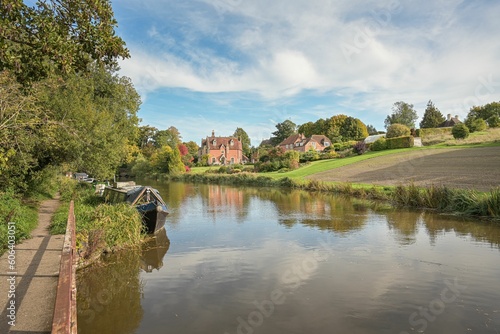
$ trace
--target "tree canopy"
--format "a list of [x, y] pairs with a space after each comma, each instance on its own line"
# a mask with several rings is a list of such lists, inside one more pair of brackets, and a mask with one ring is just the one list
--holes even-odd
[[19, 82], [25, 84], [40, 80], [52, 74], [68, 74], [72, 72], [85, 72], [90, 64], [96, 63], [100, 65], [113, 67], [119, 57], [128, 58], [129, 54], [122, 39], [115, 35], [116, 20], [109, 0], [39, 0], [34, 7], [27, 6], [22, 0], [9, 0], [0, 2], [0, 68], [9, 70], [16, 75]]
[[277, 145], [290, 136], [297, 133], [297, 127], [295, 123], [290, 120], [284, 120], [286, 121], [276, 124], [276, 131], [272, 133], [273, 137], [271, 139], [272, 145], [276, 146]]
[[319, 119], [315, 122], [307, 122], [298, 127], [298, 132], [303, 134], [307, 137], [314, 135], [324, 135], [334, 142], [338, 142], [363, 139], [368, 136], [368, 131], [366, 125], [359, 119], [340, 114], [327, 119]]
[[435, 106], [431, 100], [429, 100], [422, 120], [420, 123], [420, 128], [436, 128], [442, 123], [446, 120], [444, 117], [437, 107], [435, 107]]
[[392, 108], [392, 114], [387, 116], [384, 122], [386, 128], [393, 124], [401, 124], [405, 125], [410, 128], [415, 128], [415, 122], [418, 118], [417, 112], [414, 108], [413, 104], [411, 104], [401, 101], [395, 102]]

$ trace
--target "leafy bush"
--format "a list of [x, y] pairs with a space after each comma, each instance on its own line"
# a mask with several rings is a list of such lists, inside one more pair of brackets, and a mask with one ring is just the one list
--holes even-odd
[[300, 157], [299, 161], [302, 162], [315, 161], [320, 159], [320, 154], [315, 150], [311, 149], [307, 151], [301, 154], [300, 153]]
[[470, 133], [476, 132], [483, 131], [487, 128], [487, 125], [485, 120], [481, 118], [477, 118], [473, 119], [468, 119], [466, 122], [466, 124], [469, 129]]
[[387, 132], [386, 137], [387, 139], [391, 138], [407, 136], [410, 136], [411, 132], [410, 128], [409, 128], [405, 125], [396, 123], [391, 125], [387, 128]]
[[359, 156], [360, 155], [364, 154], [367, 150], [367, 146], [365, 142], [364, 141], [360, 141], [356, 143], [353, 148], [355, 153], [356, 152]]
[[468, 137], [470, 132], [468, 127], [463, 123], [458, 123], [460, 124], [456, 124], [452, 129], [452, 133], [454, 138], [457, 139], [464, 139]]
[[328, 151], [324, 150], [320, 155], [320, 159], [332, 159], [338, 157], [338, 154], [333, 150]]
[[370, 150], [375, 151], [380, 151], [385, 150], [387, 149], [387, 145], [386, 140], [385, 138], [380, 138], [377, 140], [370, 146]]
[[414, 137], [410, 136], [402, 136], [404, 137], [387, 138], [386, 141], [387, 149], [388, 149], [409, 148], [414, 146]]
[[487, 119], [488, 126], [492, 128], [500, 127], [500, 117], [497, 115], [493, 115]]

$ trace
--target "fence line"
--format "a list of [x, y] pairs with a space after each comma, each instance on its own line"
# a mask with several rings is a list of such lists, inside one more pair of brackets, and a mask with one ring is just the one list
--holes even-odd
[[66, 232], [61, 257], [59, 276], [52, 328], [52, 334], [77, 334], [76, 296], [76, 238], [75, 236], [76, 226], [74, 210], [74, 202], [71, 200], [69, 211]]

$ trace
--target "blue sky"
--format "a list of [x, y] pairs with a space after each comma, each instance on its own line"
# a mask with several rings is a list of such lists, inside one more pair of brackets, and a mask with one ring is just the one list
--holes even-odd
[[298, 124], [343, 113], [358, 118], [382, 131], [384, 118], [390, 113], [393, 103], [401, 100], [413, 104], [421, 117], [430, 98], [444, 115], [450, 113], [464, 118], [470, 107], [500, 100], [500, 25], [498, 21], [500, 2], [494, 0], [474, 1], [444, 0], [429, 1], [293, 0], [114, 0], [112, 4], [118, 23], [117, 33], [125, 40], [131, 53], [131, 58], [120, 62], [121, 74], [131, 78], [143, 101], [139, 115], [144, 123], [163, 129], [173, 126], [179, 129], [184, 141], [194, 140], [198, 143], [215, 129], [217, 135], [231, 135], [238, 126], [245, 129], [256, 146], [275, 131], [275, 124], [289, 119]]

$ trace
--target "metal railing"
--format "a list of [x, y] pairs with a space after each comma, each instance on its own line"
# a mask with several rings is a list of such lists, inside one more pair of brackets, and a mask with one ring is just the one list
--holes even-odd
[[75, 238], [76, 225], [74, 211], [74, 202], [71, 200], [69, 211], [66, 232], [61, 257], [56, 299], [52, 327], [52, 333], [61, 334], [77, 334], [76, 296], [76, 236]]

